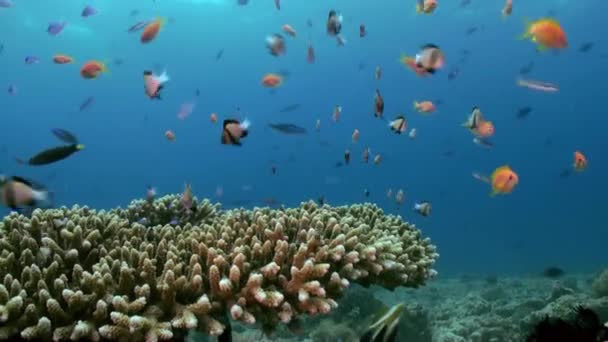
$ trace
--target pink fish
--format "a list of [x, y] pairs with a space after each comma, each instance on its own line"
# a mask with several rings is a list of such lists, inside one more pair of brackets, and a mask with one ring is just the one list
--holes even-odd
[[161, 75], [157, 76], [150, 71], [146, 70], [143, 74], [144, 74], [144, 82], [145, 94], [151, 99], [161, 99], [160, 93], [165, 83], [169, 81], [169, 77], [165, 70]]
[[183, 103], [180, 107], [179, 111], [177, 115], [178, 119], [183, 120], [185, 120], [192, 112], [195, 106], [195, 102], [186, 102], [188, 103]]

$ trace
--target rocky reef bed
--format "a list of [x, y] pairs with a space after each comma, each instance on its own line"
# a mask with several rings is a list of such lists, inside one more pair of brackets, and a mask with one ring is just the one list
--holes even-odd
[[258, 326], [267, 334], [288, 323], [292, 327], [302, 318], [329, 313], [338, 307], [338, 301], [351, 284], [374, 285], [391, 290], [400, 287], [418, 287], [437, 274], [432, 267], [438, 255], [435, 248], [416, 227], [369, 204], [340, 207], [318, 206], [310, 202], [288, 209], [219, 210], [219, 206], [206, 201], [195, 201], [193, 211], [183, 207], [179, 196], [167, 196], [153, 201], [134, 200], [126, 209], [98, 211], [83, 207], [35, 210], [30, 219], [14, 213], [0, 221], [0, 339], [51, 340], [106, 340], [133, 341], [184, 340], [189, 331], [198, 331], [214, 336], [229, 334], [234, 323]]

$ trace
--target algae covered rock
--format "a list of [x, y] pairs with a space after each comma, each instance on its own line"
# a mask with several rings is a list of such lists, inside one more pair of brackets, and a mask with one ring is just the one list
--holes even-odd
[[324, 314], [334, 309], [344, 290], [354, 281], [365, 286], [378, 285], [390, 289], [400, 286], [419, 287], [436, 274], [432, 267], [438, 255], [434, 247], [417, 228], [369, 204], [342, 207], [316, 206], [312, 201], [286, 211], [263, 208], [224, 211], [207, 201], [202, 201], [190, 212], [179, 206], [178, 196], [168, 196], [153, 202], [134, 201], [127, 209], [98, 211], [83, 207], [35, 210], [30, 219], [14, 213], [0, 221], [0, 339], [19, 338], [31, 340], [182, 340], [190, 329], [216, 336], [222, 334], [229, 324], [228, 317], [246, 324], [260, 323], [266, 332], [272, 330], [280, 323], [288, 323], [300, 316]]
[[602, 272], [593, 280], [592, 284], [592, 288], [593, 294], [597, 297], [608, 297], [608, 269], [607, 269]]

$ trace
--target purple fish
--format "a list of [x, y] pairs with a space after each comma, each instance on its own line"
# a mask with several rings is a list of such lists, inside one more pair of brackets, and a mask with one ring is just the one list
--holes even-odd
[[31, 56], [25, 56], [24, 62], [29, 65], [39, 63], [40, 61], [40, 59], [38, 57], [29, 55]]
[[18, 90], [16, 86], [14, 84], [10, 84], [7, 90], [9, 95], [13, 96], [17, 94]]
[[65, 27], [67, 24], [67, 22], [50, 22], [48, 26], [47, 31], [49, 34], [54, 36], [57, 35], [62, 32]]
[[87, 17], [97, 14], [97, 10], [91, 6], [89, 5], [87, 5], [82, 11], [81, 16], [86, 18]]
[[0, 8], [9, 8], [13, 6], [13, 4], [11, 0], [0, 0]]
[[138, 31], [145, 27], [148, 23], [148, 21], [140, 21], [130, 27], [128, 30], [129, 33], [133, 33]]

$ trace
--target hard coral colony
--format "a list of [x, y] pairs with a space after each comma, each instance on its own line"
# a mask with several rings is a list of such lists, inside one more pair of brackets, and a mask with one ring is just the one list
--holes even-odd
[[[439, 255], [429, 239], [423, 239], [418, 228], [369, 204], [340, 207], [316, 206], [312, 201], [286, 211], [263, 208], [222, 211], [208, 201], [194, 202], [197, 210], [185, 210], [179, 196], [173, 195], [152, 201], [142, 200], [132, 202], [129, 208], [97, 211], [84, 207], [36, 210], [30, 219], [12, 212], [1, 222], [0, 285], [0, 337], [49, 340], [128, 340], [132, 341], [182, 340], [188, 330], [195, 329], [217, 336], [230, 329], [228, 317], [246, 324], [260, 323], [265, 331], [272, 331], [280, 322], [288, 323], [299, 316], [327, 313], [337, 306], [337, 300], [352, 281], [367, 286], [373, 284], [392, 289], [398, 286], [418, 287], [437, 273], [431, 268]], [[148, 227], [139, 223], [143, 217], [147, 217]], [[182, 225], [172, 225], [176, 217]]]

